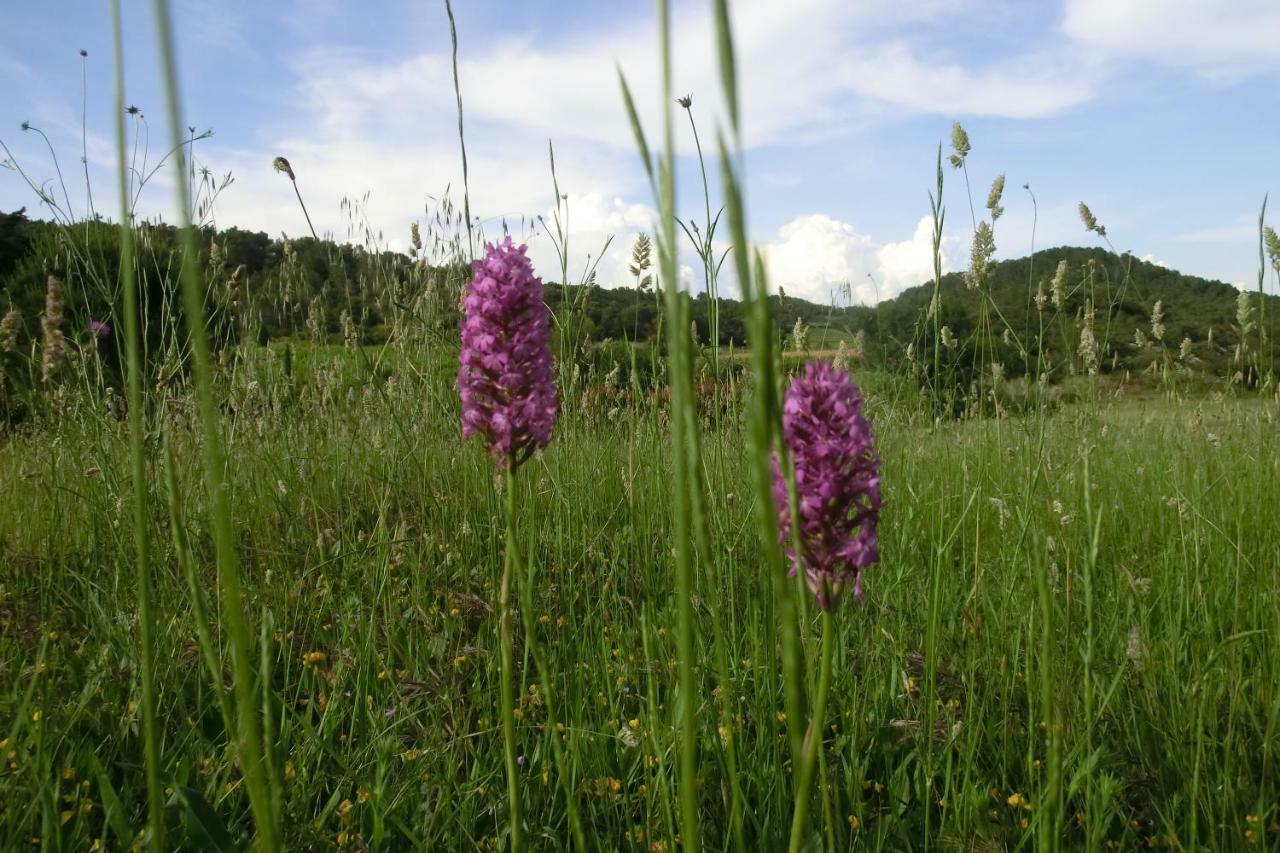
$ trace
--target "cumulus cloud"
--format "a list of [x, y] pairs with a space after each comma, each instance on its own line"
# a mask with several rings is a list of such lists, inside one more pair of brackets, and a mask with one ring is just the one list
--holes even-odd
[[[788, 294], [824, 304], [834, 299], [842, 303], [845, 286], [854, 303], [869, 305], [895, 296], [905, 289], [931, 279], [933, 274], [932, 219], [921, 217], [911, 237], [895, 242], [879, 242], [846, 223], [825, 214], [810, 214], [795, 218], [781, 227], [775, 237], [760, 245], [773, 287], [783, 287]], [[956, 239], [946, 237], [942, 247], [943, 271], [950, 271], [949, 256], [955, 252]]]
[[[633, 280], [628, 270], [632, 245], [640, 232], [652, 233], [658, 215], [650, 205], [629, 202], [619, 197], [607, 197], [598, 191], [581, 195], [569, 195], [561, 208], [561, 230], [568, 238], [570, 264], [568, 268], [567, 280], [571, 283], [580, 283], [589, 268], [594, 267], [598, 283], [608, 286], [628, 286]], [[539, 232], [529, 240], [530, 256], [545, 281], [557, 280], [561, 277], [559, 256], [556, 244], [560, 239], [556, 231], [555, 207], [549, 207], [542, 215]], [[601, 254], [607, 243], [608, 250]]]

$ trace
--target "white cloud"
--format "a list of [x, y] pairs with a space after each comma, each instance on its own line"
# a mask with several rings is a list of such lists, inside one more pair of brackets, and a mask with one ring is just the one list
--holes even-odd
[[1062, 28], [1067, 35], [1115, 56], [1141, 58], [1172, 65], [1198, 67], [1207, 72], [1234, 76], [1280, 67], [1280, 5], [1272, 0], [1235, 0], [1225, 3], [1215, 0], [1066, 0]]
[[[580, 195], [570, 195], [561, 211], [567, 210], [567, 217], [562, 216], [561, 228], [566, 224], [569, 249], [568, 282], [575, 283], [581, 281], [590, 265], [598, 259], [596, 270], [598, 283], [608, 286], [628, 286], [633, 279], [628, 270], [632, 245], [639, 232], [652, 233], [657, 216], [651, 206], [627, 202], [618, 197], [608, 198], [598, 191]], [[555, 234], [555, 207], [550, 207], [541, 215], [545, 224], [540, 227], [541, 233], [530, 240], [530, 256], [544, 281], [561, 279], [559, 255], [551, 235]], [[602, 257], [601, 251], [611, 236], [612, 240]]]
[[[648, 196], [617, 84], [615, 64], [625, 69], [653, 144], [658, 128], [657, 48], [652, 14], [648, 9], [618, 16], [597, 32], [576, 32], [550, 41], [461, 30], [459, 60], [469, 159], [471, 209], [494, 235], [503, 216], [511, 222], [550, 209], [553, 193], [546, 152], [547, 138], [555, 138], [559, 182], [570, 203], [570, 279], [574, 281], [609, 233], [616, 237], [598, 272], [603, 284], [624, 284], [631, 241], [653, 219]], [[273, 155], [289, 157], [316, 228], [339, 239], [360, 239], [366, 222], [353, 223], [343, 200], [360, 199], [369, 230], [384, 244], [403, 248], [411, 221], [422, 217], [425, 199], [449, 186], [455, 203], [462, 193], [448, 29], [439, 26], [417, 53], [382, 55], [340, 44], [313, 45], [295, 60], [296, 86], [279, 91], [279, 113], [261, 118], [258, 138], [200, 150], [212, 169], [233, 171], [237, 182], [219, 199], [216, 222], [281, 234], [307, 233], [289, 182], [270, 168]], [[834, 136], [867, 113], [1034, 116], [1056, 113], [1092, 97], [1089, 73], [1067, 74], [1064, 59], [1040, 46], [1014, 55], [968, 62], [925, 41], [971, 11], [968, 0], [867, 0], [855, 4], [842, 0], [738, 0], [733, 10], [747, 146]], [[829, 284], [847, 280], [859, 301], [875, 301], [928, 278], [932, 271], [927, 227], [898, 242], [880, 243], [829, 216], [794, 219], [769, 245], [775, 281], [825, 302]], [[719, 75], [709, 3], [677, 3], [673, 44], [678, 92], [692, 91], [705, 151], [714, 150], [714, 125], [721, 112]], [[555, 253], [545, 234], [531, 241], [531, 252], [545, 279], [560, 277]], [[169, 212], [169, 194], [157, 190], [144, 199], [144, 213]], [[684, 115], [678, 110], [677, 140], [685, 152], [693, 151]], [[682, 238], [682, 261], [690, 268], [687, 245]]]
[[[797, 133], [831, 131], [868, 106], [855, 100], [868, 99], [909, 111], [956, 115], [1041, 116], [1055, 113], [1091, 98], [1093, 86], [1076, 59], [1070, 63], [1042, 49], [971, 67], [954, 60], [934, 60], [937, 50], [914, 43], [901, 33], [917, 36], [958, 7], [956, 2], [913, 4], [878, 2], [853, 4], [837, 0], [744, 0], [734, 6], [735, 41], [748, 145], [777, 142]], [[610, 28], [549, 43], [509, 34], [484, 43], [461, 32], [460, 77], [468, 123], [516, 128], [535, 139], [589, 139], [634, 153], [633, 139], [620, 96], [614, 65], [624, 70], [651, 139], [658, 133], [657, 42], [650, 15], [619, 18]], [[454, 94], [448, 45], [440, 44], [415, 56], [373, 57], [342, 47], [313, 48], [298, 64], [303, 99], [314, 115], [310, 126], [333, 132], [375, 126], [382, 133], [436, 126], [451, 132]], [[678, 8], [673, 37], [676, 86], [680, 93], [693, 92], [705, 139], [722, 113], [714, 31], [709, 8], [699, 4]], [[679, 115], [681, 146], [692, 148]]]
[[971, 69], [957, 63], [929, 64], [916, 57], [905, 43], [895, 42], [863, 52], [846, 67], [845, 81], [850, 93], [873, 97], [917, 111], [951, 116], [970, 115], [1027, 118], [1051, 115], [1088, 101], [1093, 95], [1095, 74], [1077, 58], [1057, 57], [1047, 52], [1011, 58], [980, 69]]
[[[900, 241], [882, 243], [859, 231], [852, 225], [823, 214], [809, 214], [792, 220], [780, 228], [775, 238], [761, 245], [772, 286], [784, 288], [789, 295], [798, 296], [820, 303], [843, 299], [840, 294], [847, 284], [854, 303], [871, 304], [895, 296], [905, 289], [931, 279], [933, 274], [932, 219], [921, 217], [911, 237]], [[950, 271], [949, 254], [955, 249], [956, 239], [944, 237], [942, 252], [943, 271]]]

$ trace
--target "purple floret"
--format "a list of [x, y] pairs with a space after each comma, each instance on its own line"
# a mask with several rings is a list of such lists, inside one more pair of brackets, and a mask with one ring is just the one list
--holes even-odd
[[[824, 610], [836, 605], [845, 587], [852, 584], [854, 597], [861, 597], [861, 571], [878, 560], [876, 527], [881, 500], [879, 470], [880, 458], [875, 454], [870, 426], [862, 413], [864, 400], [846, 373], [825, 362], [813, 362], [789, 386], [783, 406], [783, 438], [794, 465], [798, 503], [799, 553], [789, 549], [793, 575], [803, 567], [808, 586]], [[779, 514], [779, 531], [784, 544], [790, 538], [792, 522], [787, 482], [774, 459], [774, 492]]]
[[558, 409], [550, 346], [550, 313], [543, 300], [543, 282], [535, 276], [524, 245], [516, 247], [508, 236], [500, 245], [487, 244], [484, 258], [474, 263], [474, 276], [467, 288], [463, 304], [462, 345], [457, 385], [462, 403], [463, 437], [481, 434], [497, 462], [514, 470], [536, 450], [548, 445]]

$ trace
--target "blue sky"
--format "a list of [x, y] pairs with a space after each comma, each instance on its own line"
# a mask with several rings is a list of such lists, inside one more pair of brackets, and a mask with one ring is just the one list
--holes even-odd
[[[1006, 173], [1005, 215], [995, 228], [1000, 257], [1023, 256], [1031, 246], [1032, 205], [1024, 183], [1038, 196], [1037, 246], [1091, 243], [1076, 214], [1077, 201], [1087, 200], [1118, 248], [1197, 274], [1253, 285], [1257, 271], [1256, 217], [1264, 192], [1280, 192], [1280, 4], [1267, 1], [1066, 0], [1046, 2], [955, 0], [739, 0], [733, 4], [744, 95], [750, 237], [765, 249], [773, 280], [790, 292], [824, 301], [845, 280], [862, 302], [893, 294], [929, 275], [928, 206], [936, 148], [959, 119], [973, 139], [968, 171], [979, 214], [992, 178]], [[295, 235], [306, 231], [287, 180], [270, 170], [275, 154], [290, 158], [317, 226], [341, 239], [351, 233], [342, 198], [363, 199], [364, 216], [389, 245], [403, 247], [428, 198], [461, 184], [444, 2], [306, 0], [179, 2], [175, 2], [186, 123], [216, 132], [196, 147], [199, 162], [236, 178], [212, 211], [217, 223]], [[659, 131], [654, 16], [650, 2], [456, 0], [474, 213], [489, 218], [547, 215], [554, 202], [545, 148], [554, 139], [561, 189], [569, 198], [571, 270], [615, 235], [599, 269], [604, 281], [622, 283], [631, 240], [652, 221], [653, 207], [617, 91], [615, 62], [628, 74], [652, 137]], [[111, 41], [106, 0], [5, 4], [0, 17], [0, 138], [37, 181], [55, 175], [44, 141], [18, 128], [27, 119], [53, 140], [75, 209], [85, 207], [80, 153], [81, 61], [77, 50], [88, 49], [88, 159], [97, 207], [114, 212]], [[674, 1], [678, 93], [691, 92], [704, 147], [710, 151], [721, 115], [709, 0]], [[150, 4], [130, 2], [126, 12], [127, 98], [149, 116], [154, 151], [166, 146]], [[962, 173], [947, 169], [947, 266], [963, 269], [972, 227]], [[679, 112], [681, 211], [701, 219], [701, 188], [686, 116]], [[15, 173], [0, 170], [0, 209], [39, 206]], [[172, 186], [162, 174], [145, 191], [140, 211], [170, 218]], [[545, 276], [556, 278], [553, 246], [539, 235], [531, 249]]]

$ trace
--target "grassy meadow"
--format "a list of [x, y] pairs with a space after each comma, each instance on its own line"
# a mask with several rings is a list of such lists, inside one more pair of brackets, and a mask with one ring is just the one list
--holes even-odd
[[[1248, 401], [1119, 400], [1069, 408], [1051, 416], [935, 424], [893, 403], [891, 380], [868, 394], [886, 481], [881, 563], [867, 573], [865, 602], [842, 611], [812, 841], [829, 849], [1014, 849], [1048, 835], [1067, 847], [1230, 849], [1275, 838], [1280, 660], [1277, 572], [1280, 459], [1274, 405]], [[320, 361], [296, 389], [280, 376], [278, 354], [243, 367], [225, 427], [246, 613], [257, 626], [264, 713], [281, 778], [281, 813], [288, 848], [502, 848], [504, 787], [498, 737], [495, 597], [503, 533], [500, 486], [485, 454], [458, 441], [456, 399], [450, 383], [400, 371], [384, 398]], [[561, 848], [568, 829], [548, 740], [561, 737], [591, 844], [608, 849], [675, 849], [675, 663], [669, 434], [650, 409], [604, 414], [566, 413], [551, 447], [525, 467], [519, 534], [530, 562], [530, 611], [517, 630], [521, 780], [531, 844]], [[0, 453], [4, 750], [0, 837], [53, 850], [128, 847], [144, 819], [126, 429], [102, 408], [91, 406], [7, 439]], [[699, 807], [709, 848], [783, 846], [792, 798], [775, 611], [750, 516], [743, 413], [731, 410], [702, 433], [713, 559], [695, 574]], [[177, 513], [171, 516], [159, 464], [147, 495], [154, 543], [156, 679], [167, 787], [197, 795], [230, 839], [249, 831], [245, 794], [219, 710], [230, 671], [210, 685], [179, 541], [200, 590], [214, 588], [206, 503], [195, 466], [200, 442], [189, 412], [156, 413], [174, 447]], [[525, 651], [524, 630], [536, 631], [548, 660], [559, 725], [547, 728], [542, 686]], [[201, 847], [199, 823], [174, 807], [175, 834]], [[801, 621], [807, 643], [816, 640], [816, 611]], [[148, 458], [160, 458], [158, 438], [148, 436]]]
[[[559, 409], [551, 443], [518, 466], [463, 438], [458, 386], [460, 299], [482, 245], [467, 197], [412, 233], [412, 255], [397, 260], [369, 238], [354, 259], [320, 240], [286, 244], [278, 271], [248, 280], [228, 247], [248, 238], [196, 227], [219, 188], [185, 169], [201, 136], [183, 134], [166, 2], [156, 2], [163, 77], [181, 220], [172, 229], [138, 221], [125, 94], [118, 86], [119, 223], [79, 221], [33, 182], [54, 216], [46, 239], [6, 279], [0, 373], [0, 848], [6, 850], [895, 850], [1280, 850], [1280, 409], [1265, 276], [1280, 271], [1280, 242], [1259, 217], [1259, 299], [1239, 295], [1234, 324], [1166, 340], [1161, 294], [1132, 295], [1129, 272], [1093, 259], [1027, 273], [1025, 299], [1011, 323], [990, 287], [1002, 175], [975, 227], [971, 268], [943, 289], [944, 158], [939, 148], [933, 206], [935, 271], [897, 339], [838, 319], [779, 327], [777, 289], [749, 244], [729, 3], [714, 2], [727, 115], [701, 167], [720, 170], [725, 199], [702, 198], [703, 228], [676, 216], [674, 139], [693, 107], [673, 97], [667, 2], [658, 3], [662, 126], [642, 127], [624, 76], [620, 86], [660, 219], [632, 254], [636, 306], [653, 307], [645, 340], [592, 340], [592, 270], [572, 290], [560, 202], [543, 232], [561, 254], [551, 336]], [[790, 383], [816, 358], [837, 361], [860, 387], [881, 462], [880, 558], [862, 574], [864, 597], [823, 612], [802, 579], [787, 580], [786, 547], [806, 550], [797, 533], [780, 543], [770, 467], [796, 493], [780, 402]], [[741, 302], [731, 320], [747, 337], [723, 347], [718, 300], [731, 270]], [[678, 285], [678, 245], [701, 258], [700, 301]], [[969, 138], [957, 124], [949, 160], [968, 179]], [[275, 162], [304, 203], [291, 163]], [[1107, 237], [1083, 204], [1085, 228]]]

